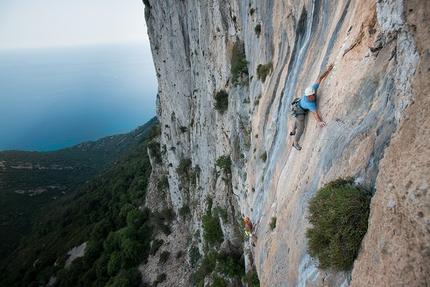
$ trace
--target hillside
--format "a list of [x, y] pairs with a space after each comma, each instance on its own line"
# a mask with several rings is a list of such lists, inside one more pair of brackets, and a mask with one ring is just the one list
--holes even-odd
[[[145, 201], [145, 195], [151, 169], [147, 149], [149, 138], [157, 134], [153, 121], [142, 134], [140, 143], [132, 147], [112, 165], [92, 178], [69, 196], [48, 205], [45, 212], [40, 212], [32, 225], [31, 234], [22, 237], [18, 246], [11, 255], [1, 261], [0, 286], [44, 286], [48, 285], [63, 286], [138, 286], [141, 279], [136, 265], [149, 255], [152, 233], [160, 228], [169, 212], [168, 210], [161, 214], [155, 214], [146, 209], [138, 209]], [[82, 247], [83, 254], [72, 262], [68, 260], [70, 252], [74, 247]]]
[[111, 165], [119, 158], [144, 141], [150, 128], [157, 123], [156, 117], [148, 122], [127, 134], [116, 135], [100, 139], [96, 141], [87, 142], [68, 148], [50, 152], [0, 151], [0, 195], [1, 209], [0, 216], [1, 220], [0, 231], [0, 257], [5, 258], [19, 243], [19, 238], [30, 233], [40, 216], [47, 212], [53, 206], [62, 202], [63, 198], [67, 198], [73, 195], [76, 189], [102, 170]]
[[[262, 286], [425, 286], [430, 278], [428, 220], [430, 214], [428, 193], [429, 165], [428, 140], [428, 90], [429, 8], [424, 1], [365, 1], [345, 0], [333, 2], [327, 1], [199, 1], [145, 0], [145, 15], [159, 86], [157, 114], [161, 124], [161, 135], [158, 142], [162, 152], [151, 176], [152, 187], [159, 182], [166, 182], [168, 203], [177, 213], [185, 209], [191, 216], [180, 221], [185, 229], [166, 239], [174, 245], [180, 235], [191, 239], [174, 247], [197, 251], [201, 258], [192, 266], [177, 269], [167, 275], [165, 286], [179, 285], [188, 286], [184, 280], [190, 273], [199, 272], [212, 251], [224, 246], [245, 250], [246, 270], [255, 265]], [[322, 186], [339, 177], [350, 177], [372, 190], [369, 227], [354, 265], [349, 271], [321, 270], [307, 252], [306, 230], [309, 226], [307, 210], [308, 202]], [[332, 62], [335, 67], [323, 80], [318, 90], [317, 109], [326, 125], [321, 129], [312, 115], [306, 116], [306, 129], [300, 141], [301, 151], [292, 148], [293, 139], [289, 135], [294, 119], [290, 114], [292, 100], [303, 95], [305, 88], [313, 84]], [[206, 245], [203, 216], [208, 212], [207, 207], [223, 209], [227, 215], [219, 220], [224, 240], [212, 248]], [[254, 249], [244, 239], [241, 231], [245, 215], [257, 224], [258, 243]], [[219, 275], [231, 286], [237, 286], [235, 281], [209, 268], [199, 282], [204, 285], [216, 283]], [[153, 282], [157, 273], [163, 273], [164, 269], [141, 266], [143, 276]], [[147, 203], [157, 209], [156, 196], [149, 193]], [[276, 230], [269, 230], [270, 220], [277, 217]]]

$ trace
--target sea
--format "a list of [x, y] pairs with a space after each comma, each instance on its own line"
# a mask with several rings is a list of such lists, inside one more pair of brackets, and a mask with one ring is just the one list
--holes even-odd
[[157, 81], [149, 45], [144, 43], [127, 43], [80, 47], [0, 51], [0, 150], [50, 151], [72, 146], [87, 141], [95, 140], [107, 136], [129, 132], [148, 121], [155, 116], [155, 104], [157, 92]]

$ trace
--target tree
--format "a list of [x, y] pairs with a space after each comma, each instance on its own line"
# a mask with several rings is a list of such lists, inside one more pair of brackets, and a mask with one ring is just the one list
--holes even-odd
[[137, 208], [136, 208], [127, 213], [127, 225], [137, 230], [143, 225], [146, 219], [147, 215], [143, 212], [141, 211]]
[[141, 258], [141, 254], [142, 246], [138, 241], [128, 238], [127, 238], [122, 241], [121, 248], [123, 249], [125, 256], [126, 257], [136, 262], [138, 262]]
[[107, 270], [109, 275], [112, 276], [113, 276], [120, 270], [121, 266], [121, 253], [117, 251], [116, 251], [111, 254], [110, 259], [107, 265]]

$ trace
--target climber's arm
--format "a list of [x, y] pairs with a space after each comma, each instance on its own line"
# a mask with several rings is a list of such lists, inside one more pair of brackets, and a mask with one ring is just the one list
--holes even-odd
[[317, 110], [313, 110], [315, 111], [311, 111], [315, 118], [318, 124], [321, 128], [325, 126], [325, 122], [323, 121], [322, 120]]
[[322, 73], [321, 74], [318, 78], [316, 82], [318, 84], [322, 83], [321, 82], [333, 68], [333, 64], [330, 64], [326, 70]]

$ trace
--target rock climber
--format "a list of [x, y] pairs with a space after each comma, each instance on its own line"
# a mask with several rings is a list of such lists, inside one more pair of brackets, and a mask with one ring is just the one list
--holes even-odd
[[245, 233], [249, 238], [253, 238], [252, 239], [251, 245], [255, 247], [255, 242], [256, 242], [258, 238], [252, 233], [254, 229], [254, 227], [251, 221], [247, 216], [245, 219], [244, 217], [245, 227]]
[[320, 127], [324, 127], [326, 123], [322, 120], [317, 110], [316, 105], [316, 96], [317, 90], [321, 82], [328, 74], [333, 68], [333, 64], [330, 64], [326, 70], [320, 74], [316, 82], [312, 86], [305, 89], [305, 94], [300, 100], [298, 107], [298, 111], [295, 115], [295, 119], [290, 136], [294, 136], [293, 147], [298, 150], [302, 149], [298, 142], [303, 133], [304, 129], [305, 121], [305, 116], [307, 111], [311, 111]]

